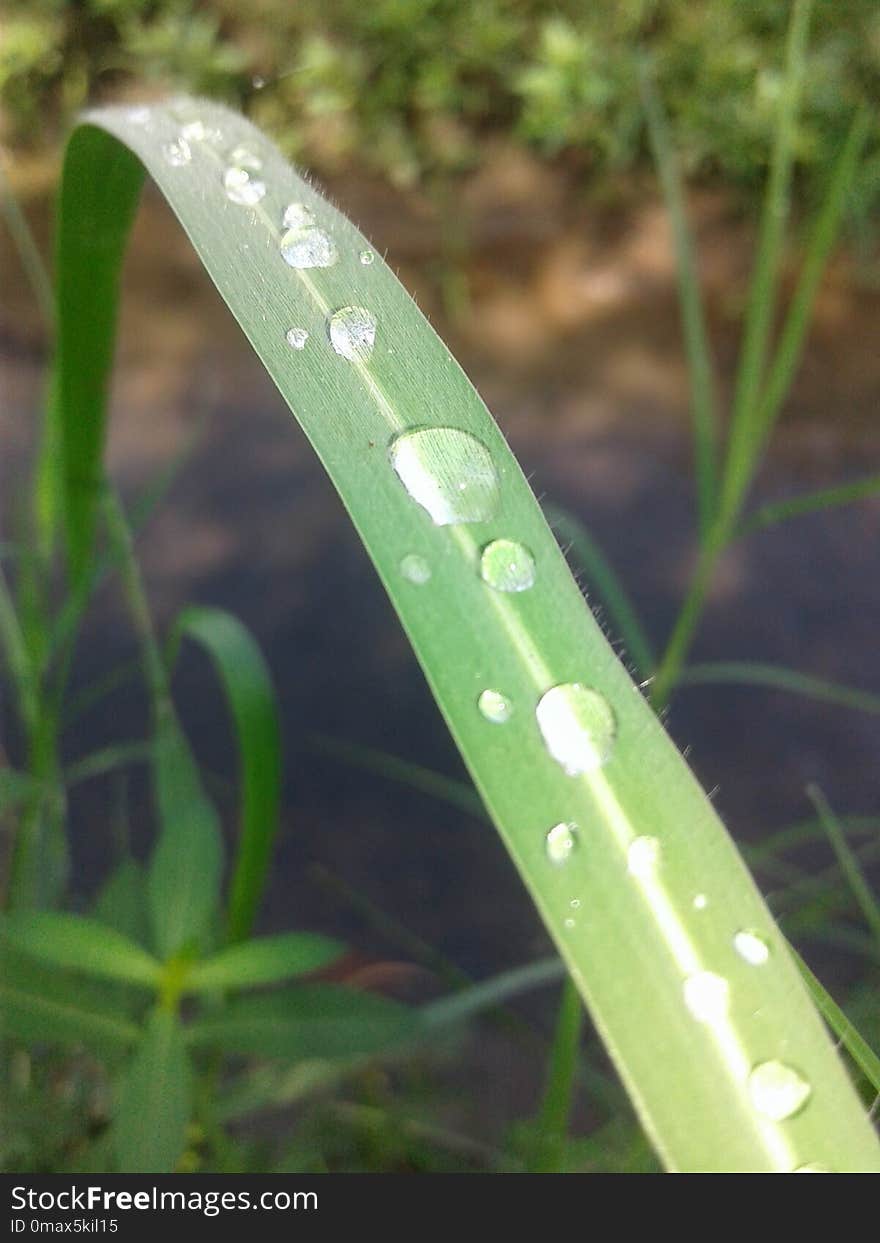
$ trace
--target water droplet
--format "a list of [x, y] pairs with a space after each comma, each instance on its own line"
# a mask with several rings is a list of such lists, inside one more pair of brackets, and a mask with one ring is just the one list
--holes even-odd
[[508, 698], [498, 691], [491, 689], [486, 689], [479, 695], [478, 704], [479, 710], [486, 719], [494, 723], [499, 724], [507, 722], [512, 714], [512, 705]]
[[152, 110], [146, 106], [136, 106], [127, 110], [126, 116], [129, 121], [134, 124], [144, 126], [148, 124], [152, 117]]
[[408, 581], [416, 585], [423, 585], [431, 579], [431, 569], [426, 559], [417, 554], [407, 554], [401, 561], [400, 566], [401, 572]]
[[645, 878], [651, 875], [655, 870], [659, 861], [661, 850], [659, 841], [651, 836], [640, 836], [632, 841], [628, 849], [627, 856], [628, 871], [633, 875], [639, 878]]
[[727, 1011], [729, 1003], [729, 985], [725, 979], [709, 971], [703, 971], [688, 977], [684, 983], [684, 997], [686, 1006], [694, 1018], [700, 1022], [712, 1022], [722, 1017]]
[[810, 1083], [793, 1067], [774, 1059], [758, 1064], [749, 1074], [748, 1089], [751, 1102], [758, 1113], [774, 1121], [782, 1121], [796, 1114], [806, 1103], [812, 1092]]
[[564, 863], [571, 857], [577, 847], [578, 837], [576, 826], [570, 823], [559, 823], [548, 831], [545, 838], [545, 848], [549, 860], [556, 865]]
[[291, 202], [285, 207], [282, 218], [282, 226], [286, 229], [298, 229], [312, 226], [316, 223], [312, 211], [301, 202]]
[[228, 158], [230, 165], [241, 167], [250, 171], [260, 171], [263, 167], [261, 158], [248, 147], [241, 145], [235, 148], [231, 153]]
[[338, 256], [337, 248], [332, 238], [322, 230], [309, 224], [289, 228], [281, 238], [280, 253], [288, 265], [298, 270], [329, 267], [336, 263]]
[[372, 354], [375, 342], [377, 325], [376, 318], [368, 309], [357, 306], [346, 306], [336, 311], [331, 317], [329, 323], [329, 332], [331, 345], [337, 354], [352, 362], [368, 360]]
[[266, 193], [266, 187], [264, 182], [258, 178], [252, 177], [250, 171], [245, 167], [238, 165], [233, 165], [226, 169], [223, 176], [224, 189], [228, 198], [234, 203], [245, 206], [254, 206], [262, 200]]
[[266, 81], [264, 77], [260, 75], [254, 75], [252, 78], [252, 85], [255, 90], [261, 90], [266, 86]]
[[608, 702], [601, 694], [580, 684], [561, 684], [546, 692], [537, 705], [536, 716], [540, 732], [551, 755], [570, 776], [593, 772], [607, 762], [612, 752], [616, 735], [616, 719]]
[[181, 129], [181, 137], [188, 142], [204, 142], [207, 136], [207, 132], [203, 122], [197, 119], [184, 124]]
[[740, 930], [734, 935], [733, 942], [736, 951], [742, 959], [751, 965], [757, 966], [762, 965], [768, 961], [770, 954], [770, 949], [766, 940], [757, 933], [749, 930]]
[[437, 526], [486, 521], [493, 516], [499, 500], [499, 479], [489, 451], [476, 438], [465, 432], [450, 428], [428, 428], [400, 434], [391, 445], [390, 456], [392, 466], [412, 499], [426, 510]]
[[575, 928], [576, 924], [575, 918], [567, 917], [564, 922], [565, 927], [570, 930]]
[[173, 167], [180, 167], [190, 164], [192, 157], [191, 147], [184, 137], [179, 137], [163, 145], [163, 155], [167, 163]]
[[693, 900], [693, 906], [695, 910], [704, 910], [708, 905], [708, 899], [705, 894], [700, 893], [695, 896]]
[[495, 590], [511, 593], [523, 592], [532, 587], [535, 581], [535, 564], [533, 556], [523, 545], [509, 539], [498, 539], [487, 545], [483, 551], [481, 559], [481, 578]]
[[830, 1173], [834, 1172], [829, 1167], [819, 1163], [810, 1163], [799, 1167], [792, 1172], [797, 1173]]
[[309, 333], [306, 329], [298, 327], [291, 327], [286, 333], [286, 339], [288, 343], [294, 350], [303, 350], [309, 337]]
[[369, 249], [365, 249], [360, 252], [359, 259], [360, 263], [365, 266], [372, 265], [375, 259], [375, 253]]
[[575, 898], [570, 901], [569, 906], [573, 909], [579, 909], [581, 904], [580, 899]]

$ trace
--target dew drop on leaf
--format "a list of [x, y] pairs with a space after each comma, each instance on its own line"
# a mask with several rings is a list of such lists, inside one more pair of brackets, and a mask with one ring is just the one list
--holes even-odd
[[577, 847], [578, 841], [577, 827], [573, 824], [561, 822], [557, 824], [546, 833], [545, 840], [545, 850], [548, 858], [553, 864], [558, 865], [566, 862], [573, 854]]
[[375, 255], [373, 251], [365, 249], [360, 252], [359, 259], [360, 263], [365, 266], [372, 265], [375, 259]]
[[512, 706], [508, 698], [498, 691], [493, 689], [486, 689], [481, 693], [477, 702], [481, 714], [489, 721], [496, 724], [502, 724], [508, 721], [512, 713]]
[[298, 270], [329, 267], [337, 263], [338, 253], [335, 243], [329, 234], [311, 224], [306, 224], [289, 228], [281, 238], [280, 253], [287, 264]]
[[768, 961], [770, 954], [770, 949], [766, 940], [757, 933], [750, 930], [740, 930], [734, 935], [733, 942], [736, 952], [743, 960], [751, 965], [757, 966], [762, 965]]
[[699, 1022], [712, 1022], [724, 1016], [729, 1006], [729, 985], [725, 979], [709, 971], [702, 971], [688, 977], [684, 982], [684, 995], [685, 1003], [692, 1016]]
[[627, 866], [630, 874], [639, 878], [646, 878], [654, 873], [659, 862], [661, 850], [659, 841], [655, 837], [649, 836], [641, 836], [634, 839], [629, 845], [627, 855]]
[[425, 558], [417, 554], [408, 554], [402, 558], [400, 565], [401, 572], [408, 581], [416, 585], [423, 585], [431, 579], [431, 569]]
[[780, 1061], [773, 1059], [756, 1065], [749, 1075], [748, 1090], [752, 1105], [759, 1114], [773, 1121], [782, 1121], [796, 1114], [807, 1102], [812, 1092], [811, 1085], [796, 1069]]
[[346, 306], [334, 312], [329, 321], [329, 333], [331, 345], [336, 353], [347, 360], [352, 362], [369, 360], [375, 344], [377, 323], [376, 318], [371, 311], [366, 308], [357, 306]]
[[612, 753], [616, 736], [616, 718], [606, 699], [596, 691], [577, 683], [557, 685], [545, 693], [536, 707], [537, 722], [545, 744], [552, 757], [562, 766], [568, 775], [575, 776], [595, 771], [607, 762]]
[[535, 581], [535, 563], [532, 554], [520, 543], [506, 539], [498, 539], [486, 546], [481, 557], [481, 578], [495, 590], [511, 593], [523, 592], [532, 587]]
[[495, 514], [499, 499], [499, 478], [490, 453], [482, 443], [468, 433], [452, 428], [427, 428], [400, 434], [391, 445], [390, 456], [392, 467], [411, 498], [426, 511], [437, 526], [487, 521]]
[[251, 172], [246, 167], [239, 165], [230, 165], [223, 174], [223, 183], [226, 195], [233, 203], [244, 206], [254, 206], [262, 200], [266, 193], [265, 183], [259, 178], [252, 177]]
[[306, 329], [299, 327], [292, 327], [286, 331], [286, 339], [288, 344], [294, 349], [299, 351], [303, 350], [309, 338], [309, 334]]
[[285, 207], [282, 218], [282, 226], [286, 229], [299, 229], [314, 226], [315, 222], [314, 216], [310, 209], [300, 202], [291, 202]]
[[174, 167], [186, 166], [191, 162], [192, 156], [190, 145], [184, 137], [181, 136], [165, 144], [162, 149], [166, 163]]

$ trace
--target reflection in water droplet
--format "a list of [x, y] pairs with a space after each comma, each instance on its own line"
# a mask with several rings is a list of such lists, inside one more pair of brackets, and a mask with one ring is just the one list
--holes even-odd
[[509, 720], [512, 713], [512, 704], [506, 696], [496, 690], [486, 689], [479, 695], [478, 704], [479, 710], [487, 720], [497, 724], [505, 723]]
[[329, 323], [329, 332], [331, 344], [336, 353], [349, 361], [365, 361], [370, 358], [375, 344], [377, 321], [372, 312], [365, 308], [357, 306], [346, 306], [336, 311], [331, 317]]
[[417, 585], [423, 585], [431, 579], [431, 569], [426, 559], [417, 554], [407, 554], [401, 561], [400, 566], [401, 572], [408, 581]]
[[834, 1172], [829, 1167], [819, 1163], [809, 1163], [797, 1168], [793, 1173], [830, 1173]]
[[289, 266], [299, 270], [329, 267], [336, 263], [338, 256], [337, 248], [332, 238], [322, 230], [312, 225], [307, 224], [291, 228], [282, 236], [280, 244], [280, 253]]
[[569, 823], [559, 823], [548, 831], [545, 838], [545, 847], [548, 858], [554, 864], [558, 865], [566, 862], [572, 855], [577, 847], [578, 835], [576, 825]]
[[313, 226], [315, 222], [314, 216], [310, 209], [300, 202], [291, 202], [285, 207], [282, 219], [282, 224], [285, 229], [300, 229], [306, 227]]
[[768, 961], [770, 954], [770, 949], [766, 940], [757, 933], [749, 930], [740, 930], [735, 935], [733, 939], [734, 948], [741, 958], [751, 965], [762, 965]]
[[561, 684], [546, 692], [537, 705], [536, 718], [547, 749], [568, 775], [574, 776], [594, 771], [606, 763], [612, 752], [616, 734], [616, 719], [608, 702], [601, 694], [580, 684]]
[[481, 559], [481, 578], [495, 590], [512, 593], [522, 592], [531, 588], [535, 581], [535, 563], [531, 553], [523, 545], [509, 539], [497, 539], [485, 547]]
[[251, 172], [245, 167], [236, 165], [228, 167], [223, 174], [223, 183], [227, 198], [234, 203], [245, 206], [254, 206], [262, 200], [266, 193], [266, 187], [264, 182], [258, 178], [252, 177]]
[[708, 905], [708, 899], [705, 894], [696, 894], [693, 900], [694, 909], [699, 910], [704, 910]]
[[309, 337], [309, 333], [306, 329], [297, 327], [291, 327], [286, 334], [286, 340], [291, 347], [297, 350], [303, 350]]
[[181, 167], [190, 163], [192, 158], [191, 148], [185, 138], [180, 137], [165, 144], [162, 150], [166, 162], [173, 167]]
[[656, 869], [660, 856], [660, 843], [656, 838], [649, 836], [640, 836], [632, 841], [628, 849], [627, 858], [628, 871], [633, 875], [640, 878], [645, 878], [651, 875]]
[[759, 1064], [750, 1073], [748, 1087], [751, 1103], [759, 1114], [774, 1121], [782, 1121], [796, 1114], [808, 1102], [812, 1089], [808, 1081], [793, 1067], [774, 1059]]
[[368, 266], [374, 262], [375, 256], [374, 252], [367, 249], [365, 249], [360, 252], [359, 258], [361, 265]]
[[703, 971], [688, 977], [684, 983], [684, 997], [686, 1006], [694, 1018], [701, 1022], [712, 1022], [722, 1017], [727, 1011], [729, 1003], [729, 985], [725, 979], [709, 971]]
[[390, 456], [392, 467], [412, 499], [426, 510], [436, 525], [450, 525], [488, 520], [493, 516], [499, 501], [499, 479], [489, 451], [476, 438], [465, 432], [450, 428], [428, 428], [400, 434], [391, 445]]

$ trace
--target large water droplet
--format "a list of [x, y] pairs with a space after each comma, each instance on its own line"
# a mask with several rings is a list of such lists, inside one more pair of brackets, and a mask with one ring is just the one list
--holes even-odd
[[189, 144], [184, 137], [178, 136], [177, 138], [165, 144], [162, 150], [166, 162], [173, 167], [180, 167], [190, 164], [192, 157], [192, 152]]
[[513, 593], [523, 592], [531, 588], [535, 581], [535, 563], [531, 553], [522, 544], [506, 539], [498, 539], [486, 546], [481, 557], [481, 576], [488, 585], [499, 591]]
[[418, 554], [408, 554], [402, 558], [400, 565], [401, 572], [408, 581], [416, 585], [423, 585], [431, 579], [431, 569], [426, 559]]
[[578, 837], [576, 825], [569, 823], [558, 823], [547, 832], [545, 839], [545, 848], [547, 856], [552, 863], [558, 865], [566, 862], [573, 854], [577, 846]]
[[774, 1059], [758, 1064], [749, 1074], [748, 1089], [751, 1102], [756, 1111], [765, 1117], [774, 1121], [782, 1121], [796, 1114], [808, 1102], [812, 1089], [808, 1081], [793, 1067]]
[[561, 684], [546, 692], [537, 705], [536, 716], [538, 725], [548, 751], [570, 777], [594, 771], [606, 763], [612, 753], [616, 734], [616, 719], [608, 702], [601, 694], [580, 684]]
[[285, 229], [300, 229], [315, 225], [315, 219], [312, 211], [301, 202], [291, 202], [285, 207], [282, 218], [282, 224]]
[[510, 718], [513, 709], [510, 700], [499, 691], [492, 689], [486, 689], [480, 695], [477, 702], [480, 712], [488, 721], [498, 724], [506, 723]]
[[757, 966], [762, 965], [768, 961], [770, 954], [770, 949], [767, 941], [756, 932], [749, 930], [740, 930], [734, 935], [733, 942], [735, 950], [742, 959], [751, 965]]
[[286, 339], [288, 343], [294, 350], [303, 350], [309, 338], [309, 334], [306, 329], [299, 327], [291, 327], [286, 333]]
[[703, 971], [688, 977], [684, 983], [684, 995], [685, 1003], [692, 1016], [700, 1022], [712, 1022], [722, 1017], [727, 1011], [729, 1004], [729, 985], [725, 979], [709, 971]]
[[346, 306], [334, 312], [329, 321], [329, 332], [331, 344], [337, 354], [351, 362], [368, 360], [372, 354], [375, 342], [377, 323], [376, 318], [371, 311], [366, 308], [357, 306]]
[[313, 225], [307, 224], [290, 228], [282, 237], [280, 243], [280, 253], [288, 265], [299, 270], [329, 267], [336, 263], [338, 256], [337, 248], [332, 238], [322, 230]]
[[226, 195], [233, 203], [245, 206], [254, 206], [262, 200], [266, 193], [266, 185], [261, 179], [254, 177], [249, 169], [241, 165], [232, 165], [223, 172], [223, 183]]
[[482, 443], [468, 433], [453, 428], [428, 428], [401, 434], [391, 445], [390, 456], [392, 466], [411, 498], [426, 510], [435, 524], [442, 526], [490, 520], [496, 510], [499, 498], [499, 480], [491, 455]]
[[659, 841], [651, 836], [640, 836], [632, 841], [628, 849], [627, 856], [628, 871], [633, 875], [639, 878], [645, 878], [653, 874], [659, 862], [661, 850]]

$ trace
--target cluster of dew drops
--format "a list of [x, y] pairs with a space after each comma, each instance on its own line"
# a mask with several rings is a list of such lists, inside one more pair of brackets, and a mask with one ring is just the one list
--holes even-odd
[[[479, 440], [462, 430], [442, 427], [403, 432], [390, 444], [391, 465], [412, 500], [425, 509], [437, 526], [490, 521], [499, 503], [500, 481], [490, 452]], [[617, 729], [615, 713], [603, 695], [581, 683], [564, 683], [544, 692], [535, 709], [538, 728], [550, 756], [572, 777], [593, 773], [607, 763], [614, 751]], [[798, 1114], [811, 1096], [811, 1084], [793, 1067], [775, 1059], [756, 1064], [747, 1079], [751, 1104], [761, 1116], [777, 1123]], [[291, 268], [301, 270], [332, 267], [339, 259], [337, 244], [304, 203], [288, 203], [281, 218], [280, 256]], [[481, 550], [480, 578], [492, 591], [510, 594], [530, 592], [537, 580], [533, 554], [518, 541], [497, 537]], [[363, 306], [345, 306], [328, 316], [329, 343], [337, 354], [352, 363], [365, 363], [374, 352], [377, 318]], [[229, 153], [222, 174], [223, 191], [232, 203], [253, 208], [267, 195], [260, 157], [240, 145]], [[729, 981], [714, 973], [703, 970], [683, 980], [684, 1005], [697, 1022], [711, 1023], [722, 1019], [729, 1006]], [[174, 168], [190, 164], [194, 143], [221, 144], [222, 134], [198, 120], [190, 120], [163, 149], [164, 159]], [[662, 861], [659, 840], [644, 835], [633, 840], [627, 851], [628, 870], [633, 877], [648, 884]], [[579, 831], [575, 823], [556, 823], [545, 835], [545, 854], [552, 865], [563, 868], [578, 852]], [[741, 960], [758, 969], [770, 959], [768, 941], [756, 931], [741, 928], [733, 937], [733, 948]], [[487, 722], [502, 726], [511, 719], [515, 707], [499, 689], [485, 688], [477, 698], [477, 708]], [[433, 575], [427, 558], [410, 552], [400, 561], [400, 573], [412, 586], [424, 587]], [[305, 327], [291, 326], [285, 338], [292, 350], [304, 350], [310, 337]], [[693, 900], [694, 911], [705, 910], [710, 900], [700, 893]], [[374, 263], [374, 251], [363, 249], [358, 258], [365, 267]], [[811, 1162], [795, 1172], [827, 1172], [824, 1166]], [[131, 118], [146, 123], [149, 109], [135, 109]], [[577, 927], [573, 914], [564, 921], [567, 931]], [[572, 898], [569, 907], [576, 913], [581, 900]]]

